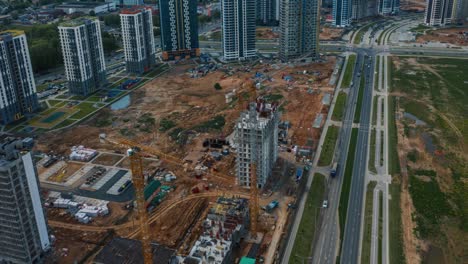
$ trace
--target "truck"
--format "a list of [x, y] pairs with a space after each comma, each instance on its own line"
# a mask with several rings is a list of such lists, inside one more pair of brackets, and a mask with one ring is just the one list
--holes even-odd
[[330, 176], [333, 177], [335, 177], [337, 175], [338, 167], [338, 163], [336, 162], [334, 162], [330, 172]]

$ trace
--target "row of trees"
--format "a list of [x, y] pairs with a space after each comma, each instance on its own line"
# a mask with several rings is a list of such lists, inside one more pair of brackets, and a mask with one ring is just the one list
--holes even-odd
[[[15, 29], [22, 30], [25, 32], [28, 42], [29, 49], [33, 70], [35, 72], [43, 72], [49, 69], [57, 67], [63, 64], [63, 60], [59, 35], [56, 24], [51, 24], [49, 25], [36, 25], [28, 27], [26, 26], [15, 27]], [[102, 32], [102, 37], [104, 52], [109, 53], [119, 48], [118, 42], [115, 37], [106, 32]]]

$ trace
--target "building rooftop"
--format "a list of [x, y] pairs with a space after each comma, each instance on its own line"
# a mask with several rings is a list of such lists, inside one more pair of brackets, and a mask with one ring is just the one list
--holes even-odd
[[1, 166], [19, 158], [21, 153], [24, 151], [29, 151], [31, 146], [27, 144], [28, 141], [33, 139], [27, 138], [16, 137], [9, 134], [0, 134], [0, 166]]
[[79, 26], [92, 22], [98, 22], [98, 19], [95, 17], [88, 16], [84, 16], [82, 17], [81, 17], [67, 21], [65, 21], [59, 24], [60, 27], [75, 27]]
[[277, 109], [278, 105], [275, 103], [268, 103], [264, 101], [260, 100], [259, 101], [250, 103], [249, 106], [249, 110], [242, 112], [240, 117], [237, 123], [238, 128], [258, 129], [262, 129], [268, 125], [269, 121], [276, 117], [278, 113]]
[[[144, 264], [141, 243], [141, 241], [137, 240], [133, 240], [124, 238], [116, 237], [111, 240], [99, 253], [94, 260], [94, 263], [111, 264], [124, 264], [128, 263], [137, 264]], [[170, 263], [171, 259], [175, 256], [175, 250], [156, 244], [152, 244], [153, 250], [153, 263]]]
[[134, 6], [134, 7], [122, 9], [120, 13], [120, 14], [127, 15], [132, 15], [137, 14], [143, 11], [148, 10], [153, 10], [149, 7], [139, 6]]
[[6, 31], [1, 31], [0, 34], [0, 40], [3, 40], [3, 37], [7, 35], [12, 36], [10, 37], [15, 37], [25, 34], [25, 32], [21, 30], [4, 30]]
[[109, 4], [105, 2], [67, 2], [60, 5], [57, 5], [56, 8], [93, 8], [104, 5], [105, 5]]

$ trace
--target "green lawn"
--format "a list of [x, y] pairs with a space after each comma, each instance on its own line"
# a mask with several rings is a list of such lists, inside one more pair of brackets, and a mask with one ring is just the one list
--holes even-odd
[[307, 198], [304, 209], [303, 216], [300, 223], [298, 231], [291, 254], [289, 261], [289, 263], [294, 264], [302, 264], [303, 260], [301, 257], [305, 258], [311, 255], [312, 244], [315, 233], [316, 217], [319, 213], [323, 199], [323, 196], [326, 185], [325, 175], [324, 177], [322, 174], [316, 173], [313, 180], [312, 185]]
[[79, 108], [79, 112], [74, 114], [69, 118], [75, 119], [79, 119], [83, 118], [97, 109], [93, 105], [96, 103], [85, 102], [83, 102], [76, 106], [75, 106], [78, 110]]
[[356, 55], [354, 54], [348, 56], [348, 61], [346, 66], [344, 75], [342, 81], [341, 86], [342, 88], [346, 88], [350, 86], [352, 79], [356, 61]]
[[400, 189], [400, 185], [395, 183], [389, 184], [389, 191], [391, 198], [389, 201], [389, 253], [390, 263], [398, 264], [402, 264], [406, 263], [403, 248], [403, 233], [401, 216], [400, 197], [401, 190]]
[[[163, 64], [158, 67], [157, 67], [148, 73], [143, 76], [149, 78], [153, 78], [155, 77], [163, 72], [168, 69], [168, 66], [165, 64]], [[140, 80], [140, 82], [139, 85], [141, 82]]]
[[75, 120], [67, 119], [66, 119], [60, 123], [53, 128], [54, 129], [62, 128], [72, 124], [76, 121]]
[[377, 113], [378, 101], [378, 96], [374, 96], [373, 99], [373, 108], [372, 121], [373, 125], [376, 125], [377, 123], [377, 115], [378, 111]]
[[379, 70], [380, 56], [377, 55], [376, 58], [376, 62], [374, 72], [374, 90], [378, 90], [379, 86], [378, 88], [379, 82], [378, 84], [379, 76]]
[[344, 176], [340, 198], [339, 209], [340, 238], [341, 242], [343, 240], [344, 229], [346, 221], [348, 204], [351, 185], [351, 181], [354, 161], [355, 157], [356, 143], [357, 145], [358, 128], [353, 128], [352, 131], [347, 159], [345, 169]]
[[361, 263], [370, 263], [371, 242], [372, 236], [372, 224], [373, 202], [373, 191], [377, 183], [373, 181], [368, 183], [367, 188], [365, 204], [364, 226], [363, 235], [362, 249], [361, 254]]
[[410, 29], [411, 32], [422, 33], [423, 33], [427, 30], [432, 28], [423, 24], [421, 24], [416, 27]]
[[383, 193], [381, 192], [379, 192], [379, 210], [378, 229], [378, 247], [377, 256], [378, 264], [381, 264], [382, 262], [382, 250], [383, 228]]
[[362, 76], [361, 77], [359, 88], [358, 95], [355, 112], [354, 119], [354, 123], [359, 123], [360, 121], [361, 110], [365, 87], [365, 78], [366, 77]]
[[357, 33], [353, 43], [356, 44], [362, 43], [361, 42], [361, 40], [364, 35], [368, 30], [374, 23], [369, 23], [371, 24], [368, 24], [360, 29]]
[[333, 112], [332, 116], [332, 120], [337, 121], [341, 121], [343, 117], [344, 113], [345, 106], [347, 97], [347, 95], [345, 92], [341, 92], [341, 90], [338, 95], [335, 103]]
[[52, 100], [47, 100], [51, 106], [55, 106], [59, 104], [60, 103], [62, 103], [62, 101], [58, 100], [54, 100], [50, 99]]
[[327, 132], [326, 136], [318, 163], [319, 166], [328, 166], [331, 164], [334, 154], [334, 152], [339, 131], [339, 127], [335, 126], [329, 126]]
[[377, 171], [375, 166], [375, 162], [376, 148], [375, 150], [376, 144], [376, 131], [377, 130], [373, 129], [371, 131], [371, 139], [369, 149], [370, 147], [370, 151], [368, 165], [369, 171], [376, 173], [377, 173]]

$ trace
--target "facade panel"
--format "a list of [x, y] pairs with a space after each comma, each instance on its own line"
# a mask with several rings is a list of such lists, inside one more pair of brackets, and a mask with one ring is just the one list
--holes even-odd
[[0, 33], [0, 124], [5, 125], [15, 121], [38, 110], [39, 106], [36, 93], [36, 89], [26, 37], [22, 31], [6, 31]]
[[224, 60], [228, 61], [239, 60], [244, 60], [252, 58], [256, 56], [255, 42], [256, 30], [256, 5], [255, 1], [243, 0], [222, 0], [221, 6], [222, 8], [222, 40]]
[[126, 65], [127, 72], [137, 74], [141, 74], [147, 71], [156, 64], [156, 54], [153, 30], [152, 12], [150, 8], [137, 8], [133, 9], [123, 10], [120, 15], [121, 20], [122, 38], [124, 48]]
[[41, 263], [43, 253], [50, 248], [50, 244], [42, 203], [39, 194], [37, 174], [30, 152], [22, 152], [21, 140], [4, 136], [0, 139], [0, 249], [0, 262], [13, 263]]
[[63, 56], [66, 76], [70, 93], [77, 95], [86, 96], [93, 93], [103, 86], [107, 83], [106, 72], [101, 32], [99, 21], [94, 18], [89, 18], [84, 17], [63, 23], [59, 26], [59, 30]]
[[318, 54], [319, 12], [319, 7], [318, 0], [282, 0], [280, 8], [280, 38], [279, 43], [280, 47], [279, 54], [280, 59], [284, 61], [306, 55], [309, 57], [316, 58]]
[[163, 60], [175, 60], [183, 58], [188, 58], [200, 56], [198, 37], [197, 1], [187, 0], [160, 0], [160, 7], [161, 33], [161, 43]]

